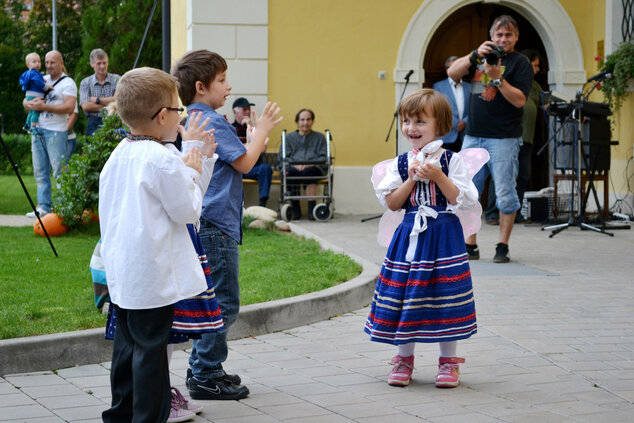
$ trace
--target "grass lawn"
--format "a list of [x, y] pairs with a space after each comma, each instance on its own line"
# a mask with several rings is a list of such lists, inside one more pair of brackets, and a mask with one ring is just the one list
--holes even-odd
[[[31, 227], [0, 227], [0, 339], [46, 334], [105, 326], [106, 317], [94, 306], [92, 282], [88, 266], [93, 249], [99, 237], [99, 224], [93, 224], [59, 237], [51, 238], [60, 257], [55, 257], [46, 239], [34, 234]], [[272, 231], [245, 229], [244, 242], [240, 249], [240, 264], [241, 304], [245, 305], [317, 291], [350, 279], [359, 274], [361, 270], [359, 265], [346, 256], [322, 250], [316, 242]], [[4, 205], [5, 184], [1, 184], [3, 190], [0, 204]], [[0, 208], [0, 213], [12, 213], [6, 208]]]
[[[31, 211], [31, 207], [15, 173], [8, 175], [0, 175], [0, 214], [16, 214], [23, 215], [27, 212]], [[37, 197], [36, 184], [33, 175], [21, 175], [20, 175], [32, 199], [33, 203], [37, 205]]]

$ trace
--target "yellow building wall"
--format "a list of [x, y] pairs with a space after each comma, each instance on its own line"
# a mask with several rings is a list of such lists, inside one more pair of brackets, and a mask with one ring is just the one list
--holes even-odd
[[[387, 143], [385, 139], [395, 108], [395, 89], [393, 74], [401, 40], [411, 19], [421, 4], [421, 0], [398, 0], [398, 8], [394, 2], [382, 0], [318, 0], [268, 0], [269, 23], [268, 94], [271, 101], [278, 102], [285, 120], [272, 133], [268, 151], [278, 151], [281, 129], [295, 130], [294, 115], [301, 108], [311, 108], [316, 114], [314, 129], [318, 131], [332, 130], [336, 166], [369, 166], [381, 160], [395, 156], [394, 128]], [[582, 47], [584, 66], [588, 77], [599, 72], [595, 56], [600, 53], [597, 41], [605, 39], [605, 2], [594, 0], [559, 0], [562, 6], [573, 22]], [[620, 141], [620, 145], [612, 148], [612, 178], [615, 184], [614, 189], [619, 193], [628, 176], [624, 172], [627, 160], [632, 158], [634, 126], [634, 96], [630, 95], [620, 112], [615, 115], [613, 138]], [[186, 0], [172, 0], [172, 61], [178, 59], [186, 50]], [[591, 95], [591, 101], [603, 101], [603, 96], [599, 91]], [[386, 71], [386, 78], [382, 80], [378, 78], [378, 71]]]
[[[311, 108], [316, 114], [314, 129], [318, 131], [330, 130], [333, 136], [336, 166], [368, 166], [395, 155], [395, 143], [393, 130], [388, 144], [385, 139], [395, 108], [395, 91], [393, 72], [401, 39], [411, 18], [420, 5], [420, 0], [399, 0], [397, 8], [394, 2], [379, 0], [353, 1], [331, 0], [309, 1], [285, 0], [269, 0], [269, 99], [280, 104], [285, 119], [280, 126], [290, 132], [296, 129], [294, 118], [299, 108]], [[271, 135], [270, 150], [278, 147], [281, 129]], [[378, 80], [378, 71], [386, 71], [386, 79]]]
[[170, 33], [171, 47], [170, 52], [172, 65], [187, 51], [187, 0], [171, 0], [170, 5]]

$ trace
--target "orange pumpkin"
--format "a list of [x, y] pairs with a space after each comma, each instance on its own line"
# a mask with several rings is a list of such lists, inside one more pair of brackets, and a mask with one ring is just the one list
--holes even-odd
[[[49, 213], [42, 217], [41, 216], [41, 221], [45, 228], [49, 236], [60, 236], [64, 234], [68, 231], [68, 226], [63, 224], [63, 220], [55, 213]], [[35, 234], [37, 234], [43, 237], [45, 236], [44, 230], [43, 230], [39, 220], [35, 222], [33, 229]]]
[[83, 224], [87, 224], [97, 222], [99, 221], [99, 218], [97, 214], [96, 214], [91, 210], [84, 210], [82, 214], [82, 222]]

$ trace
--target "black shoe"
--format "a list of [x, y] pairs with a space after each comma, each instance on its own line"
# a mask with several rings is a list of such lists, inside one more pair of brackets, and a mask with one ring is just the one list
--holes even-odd
[[192, 377], [189, 381], [188, 389], [192, 399], [203, 400], [239, 400], [245, 398], [250, 394], [249, 389], [245, 386], [236, 385], [228, 382], [224, 378], [208, 379], [202, 381], [197, 379], [196, 377]]
[[264, 198], [259, 199], [259, 206], [264, 207], [266, 207], [266, 203], [268, 199], [268, 197]]
[[479, 250], [477, 244], [469, 245], [471, 244], [465, 244], [469, 260], [479, 260], [480, 256]]
[[[241, 383], [241, 379], [239, 375], [235, 374], [229, 374], [225, 372], [223, 377], [221, 378], [228, 383], [236, 385], [240, 385]], [[185, 385], [189, 390], [190, 386], [190, 380], [192, 379], [193, 375], [193, 374], [192, 370], [188, 368], [185, 381]]]
[[308, 216], [309, 220], [313, 220], [314, 222], [315, 218], [313, 213], [314, 207], [315, 209], [316, 202], [314, 201], [308, 201]]
[[496, 252], [494, 257], [493, 260], [495, 263], [507, 263], [511, 260], [508, 256], [509, 252], [509, 248], [507, 244], [503, 243], [498, 243], [496, 246]]

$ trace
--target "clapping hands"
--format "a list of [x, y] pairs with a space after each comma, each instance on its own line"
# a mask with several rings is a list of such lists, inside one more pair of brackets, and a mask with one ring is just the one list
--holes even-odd
[[215, 129], [205, 129], [209, 123], [210, 117], [201, 122], [203, 112], [197, 112], [190, 121], [187, 130], [181, 124], [178, 129], [183, 141], [190, 141], [195, 140], [202, 141], [203, 145], [200, 148], [200, 153], [207, 157], [212, 157], [218, 145], [215, 141], [214, 133]]

